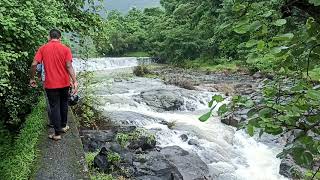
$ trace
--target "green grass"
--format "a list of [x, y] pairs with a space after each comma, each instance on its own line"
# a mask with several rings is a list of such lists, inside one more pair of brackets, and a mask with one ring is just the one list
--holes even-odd
[[128, 52], [123, 55], [125, 57], [149, 57], [149, 54], [147, 52], [139, 51], [136, 51], [132, 52]]
[[1, 157], [0, 166], [0, 177], [6, 180], [17, 180], [28, 179], [31, 174], [33, 168], [35, 164], [34, 162], [37, 156], [38, 152], [37, 147], [40, 136], [45, 128], [46, 121], [45, 114], [45, 101], [43, 97], [42, 97], [39, 103], [34, 107], [32, 112], [27, 117], [24, 125], [19, 134], [16, 138], [14, 142], [12, 142], [11, 147], [6, 149], [7, 152], [5, 157]]

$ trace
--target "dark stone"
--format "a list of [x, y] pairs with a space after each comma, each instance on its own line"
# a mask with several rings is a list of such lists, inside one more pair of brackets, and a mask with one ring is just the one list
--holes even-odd
[[125, 151], [125, 149], [121, 147], [121, 145], [115, 142], [116, 143], [112, 143], [110, 146], [110, 150], [112, 151], [120, 154], [124, 152], [122, 151]]
[[188, 142], [189, 145], [193, 145], [198, 146], [199, 144], [199, 142], [195, 139], [190, 139]]
[[169, 146], [171, 147], [166, 147], [161, 150], [160, 153], [164, 155], [167, 159], [169, 161], [176, 167], [181, 175], [182, 175], [183, 179], [195, 179], [202, 180], [208, 179], [209, 170], [206, 164], [202, 161], [198, 155], [191, 153], [188, 152], [184, 150], [178, 146]]
[[259, 79], [263, 78], [263, 76], [260, 72], [256, 72], [252, 77], [255, 79]]
[[82, 136], [82, 141], [84, 148], [85, 152], [94, 152], [100, 149], [107, 143], [105, 142], [110, 142], [114, 140], [115, 134], [113, 131], [109, 131], [105, 130], [106, 131], [96, 130], [82, 130], [81, 134]]
[[186, 142], [188, 140], [188, 136], [185, 134], [181, 134], [183, 135], [180, 135], [181, 140], [184, 142]]
[[96, 168], [100, 171], [105, 172], [109, 169], [110, 164], [108, 162], [107, 156], [108, 150], [106, 148], [102, 148], [98, 155], [96, 156], [95, 156], [93, 164], [95, 168]]
[[153, 90], [149, 91], [141, 92], [140, 97], [147, 105], [154, 108], [155, 110], [160, 111], [171, 111], [178, 110], [183, 106], [184, 102], [184, 101], [181, 95], [178, 93], [177, 92], [165, 89], [156, 89], [158, 90]]
[[288, 155], [283, 159], [282, 160], [280, 166], [279, 174], [283, 175], [284, 176], [291, 179], [296, 178], [296, 174], [304, 175], [306, 172], [306, 171], [295, 163], [293, 159], [290, 155]]
[[150, 153], [146, 154], [144, 160], [145, 158], [146, 162], [134, 162], [136, 169], [134, 176], [136, 179], [143, 180], [149, 179], [152, 180], [183, 180], [182, 176], [176, 167], [167, 160], [165, 156], [160, 153], [156, 151], [151, 151]]
[[136, 150], [140, 148], [144, 151], [147, 150], [149, 150], [155, 148], [156, 144], [156, 140], [152, 138], [144, 136], [139, 137], [137, 140], [135, 140], [131, 141], [129, 145], [128, 146], [129, 149]]
[[242, 118], [238, 116], [229, 115], [221, 119], [221, 122], [227, 125], [233, 126], [234, 127], [238, 127], [239, 123], [244, 120]]

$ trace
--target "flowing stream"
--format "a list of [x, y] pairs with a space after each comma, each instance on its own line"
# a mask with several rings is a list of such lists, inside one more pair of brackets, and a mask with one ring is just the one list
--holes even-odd
[[[99, 107], [103, 110], [105, 114], [119, 123], [133, 125], [146, 128], [155, 133], [157, 137], [158, 146], [162, 147], [176, 145], [190, 152], [196, 153], [208, 166], [212, 179], [230, 180], [234, 179], [239, 180], [278, 180], [287, 179], [279, 175], [280, 160], [275, 157], [280, 152], [280, 148], [275, 145], [271, 147], [257, 141], [256, 138], [250, 137], [242, 130], [238, 131], [234, 128], [221, 123], [218, 117], [214, 116], [208, 121], [203, 123], [198, 120], [199, 116], [208, 111], [207, 103], [214, 93], [203, 91], [187, 90], [174, 86], [165, 84], [159, 79], [142, 78], [136, 77], [126, 80], [116, 80], [111, 73], [118, 69], [126, 68], [127, 70], [139, 64], [138, 58], [102, 58], [100, 59], [92, 59], [85, 63], [79, 60], [74, 60], [75, 68], [79, 71], [87, 70], [92, 71], [96, 71], [100, 78], [100, 83], [94, 84], [94, 93], [101, 103]], [[173, 111], [162, 111], [149, 105], [155, 102], [149, 102], [148, 99], [158, 94], [173, 92], [184, 101], [179, 110]], [[187, 136], [188, 140], [192, 139], [195, 143], [189, 143], [181, 138], [181, 135]], [[171, 123], [173, 128], [164, 125], [163, 121]], [[141, 94], [148, 92], [150, 96], [142, 98]]]

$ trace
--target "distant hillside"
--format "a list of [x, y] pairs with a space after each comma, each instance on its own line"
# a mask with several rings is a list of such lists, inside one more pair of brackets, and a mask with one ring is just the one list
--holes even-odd
[[129, 11], [132, 7], [135, 7], [139, 9], [142, 9], [150, 7], [155, 7], [160, 6], [160, 0], [104, 0], [104, 7], [108, 10], [117, 10], [123, 13], [125, 13]]

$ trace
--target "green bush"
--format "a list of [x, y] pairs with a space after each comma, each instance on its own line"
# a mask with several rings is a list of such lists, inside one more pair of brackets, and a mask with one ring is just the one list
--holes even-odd
[[47, 41], [48, 31], [53, 28], [58, 28], [64, 32], [76, 32], [81, 33], [85, 31], [87, 32], [98, 23], [99, 18], [91, 13], [92, 11], [81, 11], [85, 3], [90, 9], [93, 4], [84, 0], [78, 0], [67, 2], [59, 0], [44, 1], [30, 0], [25, 1], [7, 0], [1, 0], [0, 3], [0, 113], [2, 124], [9, 128], [17, 130], [24, 121], [27, 114], [31, 112], [31, 105], [36, 103], [37, 99], [35, 98], [38, 91], [29, 87], [29, 68], [35, 53], [39, 46]]
[[39, 139], [40, 135], [42, 134], [44, 129], [46, 125], [45, 110], [45, 101], [42, 97], [40, 101], [34, 108], [31, 113], [27, 117], [22, 129], [20, 133], [16, 138], [16, 139], [10, 146], [6, 146], [6, 156], [1, 156], [0, 167], [0, 177], [5, 177], [5, 179], [9, 180], [28, 179], [31, 173], [32, 165], [36, 158], [37, 154], [37, 146]]

